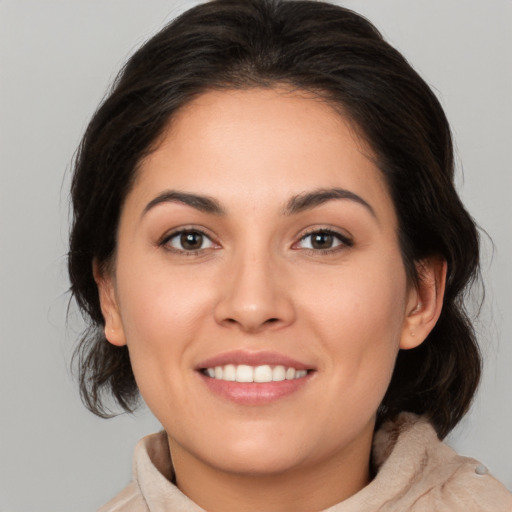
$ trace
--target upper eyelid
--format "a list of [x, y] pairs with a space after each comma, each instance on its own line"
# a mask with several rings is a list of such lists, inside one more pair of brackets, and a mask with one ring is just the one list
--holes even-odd
[[328, 233], [338, 237], [343, 240], [353, 242], [353, 238], [351, 234], [345, 233], [341, 230], [331, 227], [312, 227], [309, 229], [307, 229], [298, 236], [297, 240], [299, 241], [313, 234], [321, 232], [322, 233]]
[[303, 238], [312, 234], [319, 233], [327, 233], [337, 235], [348, 238], [348, 237], [339, 231], [332, 228], [312, 228], [311, 230], [307, 231], [302, 235], [301, 234], [301, 238]]
[[200, 234], [206, 237], [216, 244], [215, 237], [211, 234], [205, 228], [201, 228], [192, 226], [183, 226], [181, 227], [175, 228], [168, 231], [161, 236], [158, 243], [162, 244], [179, 235], [185, 233], [190, 232], [194, 233], [195, 232]]

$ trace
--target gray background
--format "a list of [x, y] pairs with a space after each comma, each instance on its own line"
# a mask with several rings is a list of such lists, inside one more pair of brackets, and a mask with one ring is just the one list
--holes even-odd
[[[193, 2], [166, 0], [0, 0], [0, 459], [0, 512], [92, 511], [111, 497], [129, 480], [132, 448], [138, 438], [160, 427], [147, 411], [106, 421], [94, 417], [83, 408], [67, 365], [81, 323], [73, 312], [66, 328], [65, 319], [68, 299], [65, 262], [68, 210], [69, 169], [72, 156], [87, 122], [114, 75], [129, 54], [152, 33]], [[451, 121], [457, 146], [460, 191], [469, 210], [493, 239], [496, 247], [492, 259], [490, 244], [486, 242], [484, 266], [487, 300], [478, 327], [487, 364], [484, 381], [471, 414], [449, 439], [460, 452], [482, 459], [507, 486], [512, 489], [512, 414], [511, 387], [512, 343], [511, 205], [509, 198], [512, 187], [512, 0], [348, 0], [343, 4], [367, 15], [408, 58], [438, 93]]]

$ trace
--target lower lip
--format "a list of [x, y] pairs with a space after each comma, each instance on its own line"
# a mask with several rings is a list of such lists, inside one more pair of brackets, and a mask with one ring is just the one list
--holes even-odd
[[235, 403], [243, 405], [262, 405], [271, 403], [290, 395], [298, 391], [310, 380], [313, 372], [309, 372], [305, 377], [297, 379], [263, 383], [244, 383], [215, 379], [198, 372], [198, 374], [210, 391], [218, 395]]

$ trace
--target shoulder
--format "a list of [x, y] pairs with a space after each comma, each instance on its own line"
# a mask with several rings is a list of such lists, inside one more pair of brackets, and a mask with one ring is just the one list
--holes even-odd
[[149, 511], [141, 494], [135, 482], [132, 482], [126, 487], [115, 497], [106, 504], [100, 508], [97, 512], [144, 512]]
[[463, 510], [467, 512], [512, 512], [512, 495], [501, 482], [492, 476], [484, 465], [473, 459], [460, 457], [462, 459], [460, 467], [444, 485], [432, 489], [430, 503], [442, 502], [444, 506], [443, 510]]
[[159, 477], [162, 478], [152, 459], [164, 459], [168, 453], [166, 441], [166, 437], [163, 432], [144, 437], [138, 441], [134, 451], [133, 464], [133, 480], [123, 490], [107, 503], [100, 508], [97, 512], [149, 512], [150, 508], [147, 504], [141, 484], [140, 480], [146, 480], [153, 481]]
[[446, 512], [460, 511], [469, 512], [512, 512], [512, 494], [498, 480], [493, 477], [485, 466], [475, 459], [458, 455], [453, 449], [439, 440], [432, 426], [425, 419], [409, 414], [401, 414], [394, 423], [385, 426], [376, 436], [374, 448], [374, 455], [381, 466], [379, 473], [389, 483], [400, 483], [403, 499], [411, 499], [407, 509], [413, 512], [431, 511]]
[[150, 435], [140, 440], [135, 448], [133, 460], [133, 481], [127, 487], [112, 500], [97, 511], [99, 512], [160, 512], [169, 511], [192, 512], [204, 512], [177, 488], [174, 483], [174, 475], [167, 437], [164, 431], [159, 433]]

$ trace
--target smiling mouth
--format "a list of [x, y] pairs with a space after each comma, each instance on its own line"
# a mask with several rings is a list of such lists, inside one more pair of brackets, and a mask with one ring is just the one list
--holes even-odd
[[305, 378], [310, 370], [298, 369], [281, 365], [272, 366], [266, 365], [253, 366], [242, 364], [237, 365], [231, 364], [226, 365], [200, 369], [202, 374], [213, 379], [231, 382], [250, 383], [261, 383], [278, 382], [288, 380], [293, 380]]

